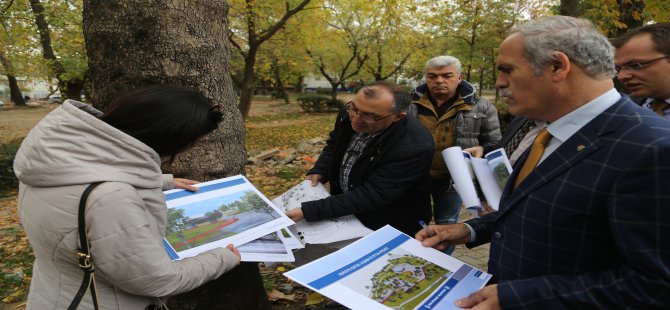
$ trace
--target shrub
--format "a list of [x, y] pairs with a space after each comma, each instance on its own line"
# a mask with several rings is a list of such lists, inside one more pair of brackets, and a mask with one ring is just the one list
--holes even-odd
[[329, 108], [332, 108], [338, 110], [342, 109], [344, 107], [344, 103], [342, 100], [338, 99], [332, 100], [334, 99], [330, 99], [327, 104]]
[[330, 97], [316, 94], [306, 94], [298, 97], [297, 99], [303, 111], [308, 112], [312, 111], [313, 112], [322, 112], [327, 110], [330, 101]]
[[15, 155], [21, 143], [21, 140], [16, 140], [5, 144], [0, 142], [0, 198], [6, 197], [11, 190], [18, 188], [18, 181], [14, 174], [13, 167], [13, 163]]
[[319, 94], [331, 94], [332, 90], [331, 88], [316, 88], [316, 93]]

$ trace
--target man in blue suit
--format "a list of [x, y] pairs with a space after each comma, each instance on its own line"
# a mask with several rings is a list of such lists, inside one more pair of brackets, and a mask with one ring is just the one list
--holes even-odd
[[[615, 75], [613, 46], [587, 20], [563, 16], [554, 16], [527, 23], [513, 30], [500, 46], [497, 66], [500, 73], [495, 85], [502, 90], [511, 113], [533, 119], [546, 121], [548, 135], [541, 133], [537, 136], [549, 137], [545, 147], [535, 146], [520, 158], [504, 191], [499, 211], [461, 224], [434, 225], [417, 233], [416, 238], [426, 245], [440, 249], [450, 244], [466, 244], [470, 247], [490, 242], [489, 272], [494, 275], [494, 283], [457, 302], [460, 307], [483, 309], [561, 309], [668, 308], [670, 304], [670, 122], [656, 116], [614, 90], [612, 79]], [[518, 175], [530, 165], [530, 173], [524, 178]], [[532, 164], [532, 156], [538, 158], [540, 163]]]

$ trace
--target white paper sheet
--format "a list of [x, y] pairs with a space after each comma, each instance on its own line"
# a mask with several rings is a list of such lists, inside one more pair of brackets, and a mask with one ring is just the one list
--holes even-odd
[[473, 181], [473, 176], [469, 170], [469, 165], [464, 157], [464, 153], [460, 147], [456, 146], [445, 149], [441, 153], [446, 164], [457, 191], [466, 208], [472, 208], [481, 209], [481, 201], [477, 195]]
[[241, 255], [241, 261], [248, 262], [294, 262], [295, 258], [291, 249], [288, 249], [287, 245], [284, 242], [284, 238], [281, 237], [281, 231], [273, 233], [239, 246], [237, 248]]
[[[373, 231], [366, 227], [353, 215], [336, 218], [313, 222], [308, 222], [304, 220], [299, 221], [293, 226], [289, 228], [303, 243], [318, 244], [322, 244], [362, 237]], [[321, 182], [315, 186], [311, 186], [311, 181], [305, 180], [273, 200], [274, 204], [285, 211], [301, 207], [301, 202], [310, 201], [326, 198], [330, 195]]]
[[289, 278], [352, 309], [458, 309], [453, 304], [455, 300], [465, 297], [483, 287], [490, 279], [491, 275], [432, 248], [425, 248], [418, 241], [388, 225], [334, 253], [283, 274]]

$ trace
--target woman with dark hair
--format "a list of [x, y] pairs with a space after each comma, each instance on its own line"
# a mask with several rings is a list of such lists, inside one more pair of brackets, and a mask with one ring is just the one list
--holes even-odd
[[[21, 221], [35, 254], [33, 276], [28, 301], [28, 309], [65, 309], [72, 302], [84, 276], [76, 256], [80, 249], [77, 217], [79, 201], [85, 188], [93, 182], [103, 182], [90, 193], [85, 206], [85, 222], [91, 257], [95, 266], [97, 302], [103, 309], [142, 309], [162, 305], [161, 297], [189, 291], [219, 276], [239, 264], [240, 254], [232, 245], [173, 262], [164, 250], [162, 241], [166, 232], [167, 213], [163, 190], [170, 189], [173, 182], [187, 188], [193, 181], [174, 179], [160, 171], [161, 162], [173, 159], [176, 154], [186, 150], [217, 127], [223, 116], [201, 93], [186, 88], [173, 86], [151, 86], [116, 99], [105, 114], [83, 103], [68, 100], [38, 123], [24, 140], [15, 158], [14, 170], [19, 180], [19, 208]], [[91, 295], [87, 292], [80, 304], [83, 309], [93, 309]]]

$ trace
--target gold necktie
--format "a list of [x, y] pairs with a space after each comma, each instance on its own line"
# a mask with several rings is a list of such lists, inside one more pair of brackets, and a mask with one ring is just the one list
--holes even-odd
[[552, 136], [547, 130], [545, 126], [538, 134], [534, 141], [529, 155], [516, 178], [514, 189], [518, 186], [530, 173], [537, 165], [541, 158], [547, 143]]
[[664, 114], [664, 111], [670, 107], [670, 103], [669, 103], [664, 100], [654, 100], [652, 103], [652, 108], [654, 112], [661, 116], [665, 115]]

